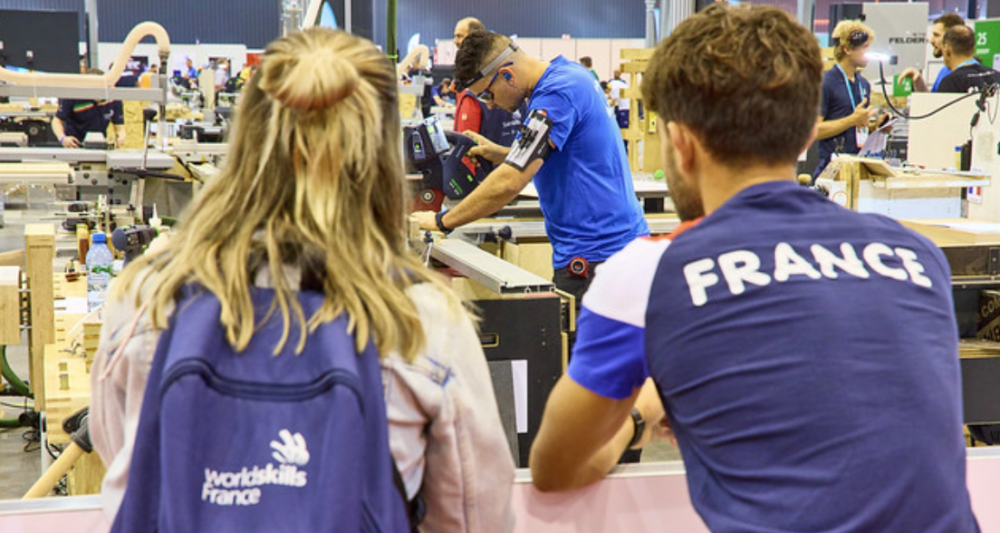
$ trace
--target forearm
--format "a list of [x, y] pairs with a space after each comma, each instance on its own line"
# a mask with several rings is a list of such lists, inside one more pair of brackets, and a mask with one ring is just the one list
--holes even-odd
[[913, 79], [913, 90], [916, 92], [928, 92], [928, 86], [925, 79], [922, 77]]
[[854, 125], [852, 117], [848, 116], [840, 119], [819, 121], [817, 137], [819, 139], [827, 139], [839, 135]]
[[54, 117], [51, 122], [51, 126], [53, 133], [56, 138], [61, 140], [65, 135], [65, 129], [61, 119]]
[[500, 210], [516, 197], [541, 166], [542, 161], [535, 161], [526, 171], [521, 172], [506, 164], [501, 164], [465, 199], [445, 214], [442, 221], [447, 228], [456, 228], [493, 214]]
[[612, 439], [602, 446], [576, 474], [575, 478], [562, 489], [569, 490], [586, 486], [601, 480], [617, 465], [619, 460], [631, 441], [634, 433], [634, 424], [629, 416], [623, 423]]

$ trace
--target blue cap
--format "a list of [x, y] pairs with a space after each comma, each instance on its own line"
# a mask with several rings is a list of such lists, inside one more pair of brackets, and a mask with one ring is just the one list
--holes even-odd
[[92, 233], [93, 243], [96, 244], [102, 244], [107, 242], [106, 234], [102, 233], [94, 233], [93, 235]]

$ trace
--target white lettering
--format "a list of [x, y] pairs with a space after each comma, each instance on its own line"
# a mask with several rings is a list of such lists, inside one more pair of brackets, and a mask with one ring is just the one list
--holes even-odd
[[683, 272], [688, 285], [693, 305], [697, 306], [701, 306], [707, 303], [707, 294], [706, 289], [711, 286], [716, 285], [719, 281], [719, 277], [710, 271], [714, 268], [714, 260], [706, 258], [685, 265]]
[[912, 282], [918, 286], [928, 288], [932, 287], [932, 281], [927, 277], [923, 275], [924, 269], [923, 265], [917, 260], [917, 256], [915, 252], [905, 248], [898, 247], [894, 249], [896, 254], [902, 261], [903, 267], [909, 275]]
[[745, 291], [745, 284], [749, 283], [760, 286], [767, 286], [772, 279], [766, 274], [759, 272], [760, 260], [758, 256], [751, 251], [743, 250], [737, 250], [720, 255], [718, 259], [720, 268], [732, 294], [737, 296]]
[[774, 280], [778, 282], [785, 282], [793, 275], [804, 275], [814, 280], [819, 280], [822, 276], [816, 268], [797, 253], [791, 245], [787, 243], [779, 243], [775, 248], [774, 255], [775, 259]]
[[907, 272], [902, 269], [889, 267], [884, 264], [882, 260], [882, 256], [889, 257], [894, 257], [893, 250], [886, 245], [881, 243], [870, 243], [864, 248], [863, 255], [865, 261], [872, 270], [883, 276], [905, 282], [908, 278]]
[[862, 262], [858, 257], [854, 248], [850, 243], [842, 243], [840, 247], [842, 257], [839, 257], [821, 245], [815, 243], [811, 247], [811, 251], [824, 276], [830, 279], [837, 279], [838, 275], [836, 269], [838, 268], [849, 274], [862, 279], [869, 279], [869, 274]]

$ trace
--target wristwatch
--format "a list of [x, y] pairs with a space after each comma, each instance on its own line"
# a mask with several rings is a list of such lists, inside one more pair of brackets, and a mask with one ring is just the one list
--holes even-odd
[[447, 234], [451, 232], [453, 228], [448, 228], [443, 222], [443, 217], [447, 211], [440, 211], [435, 216], [435, 221], [438, 229], [443, 233]]
[[631, 416], [634, 427], [634, 434], [626, 449], [632, 449], [641, 441], [644, 434], [646, 423], [638, 409], [633, 407], [631, 411]]

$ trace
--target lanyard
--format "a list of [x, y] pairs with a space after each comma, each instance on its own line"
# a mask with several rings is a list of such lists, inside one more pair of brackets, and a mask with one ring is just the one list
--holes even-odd
[[[843, 76], [849, 97], [851, 101], [852, 106], [852, 110], [857, 109], [857, 104], [855, 101], [854, 96], [850, 82], [845, 72], [841, 66], [838, 63], [836, 66], [841, 72]], [[859, 79], [858, 84], [858, 90], [862, 101], [864, 101], [864, 96], [863, 89], [861, 85]], [[858, 76], [857, 72], [855, 76]]]
[[975, 59], [971, 59], [964, 62], [959, 65], [954, 69], [953, 68], [953, 72], [968, 65], [972, 65], [977, 63]]

